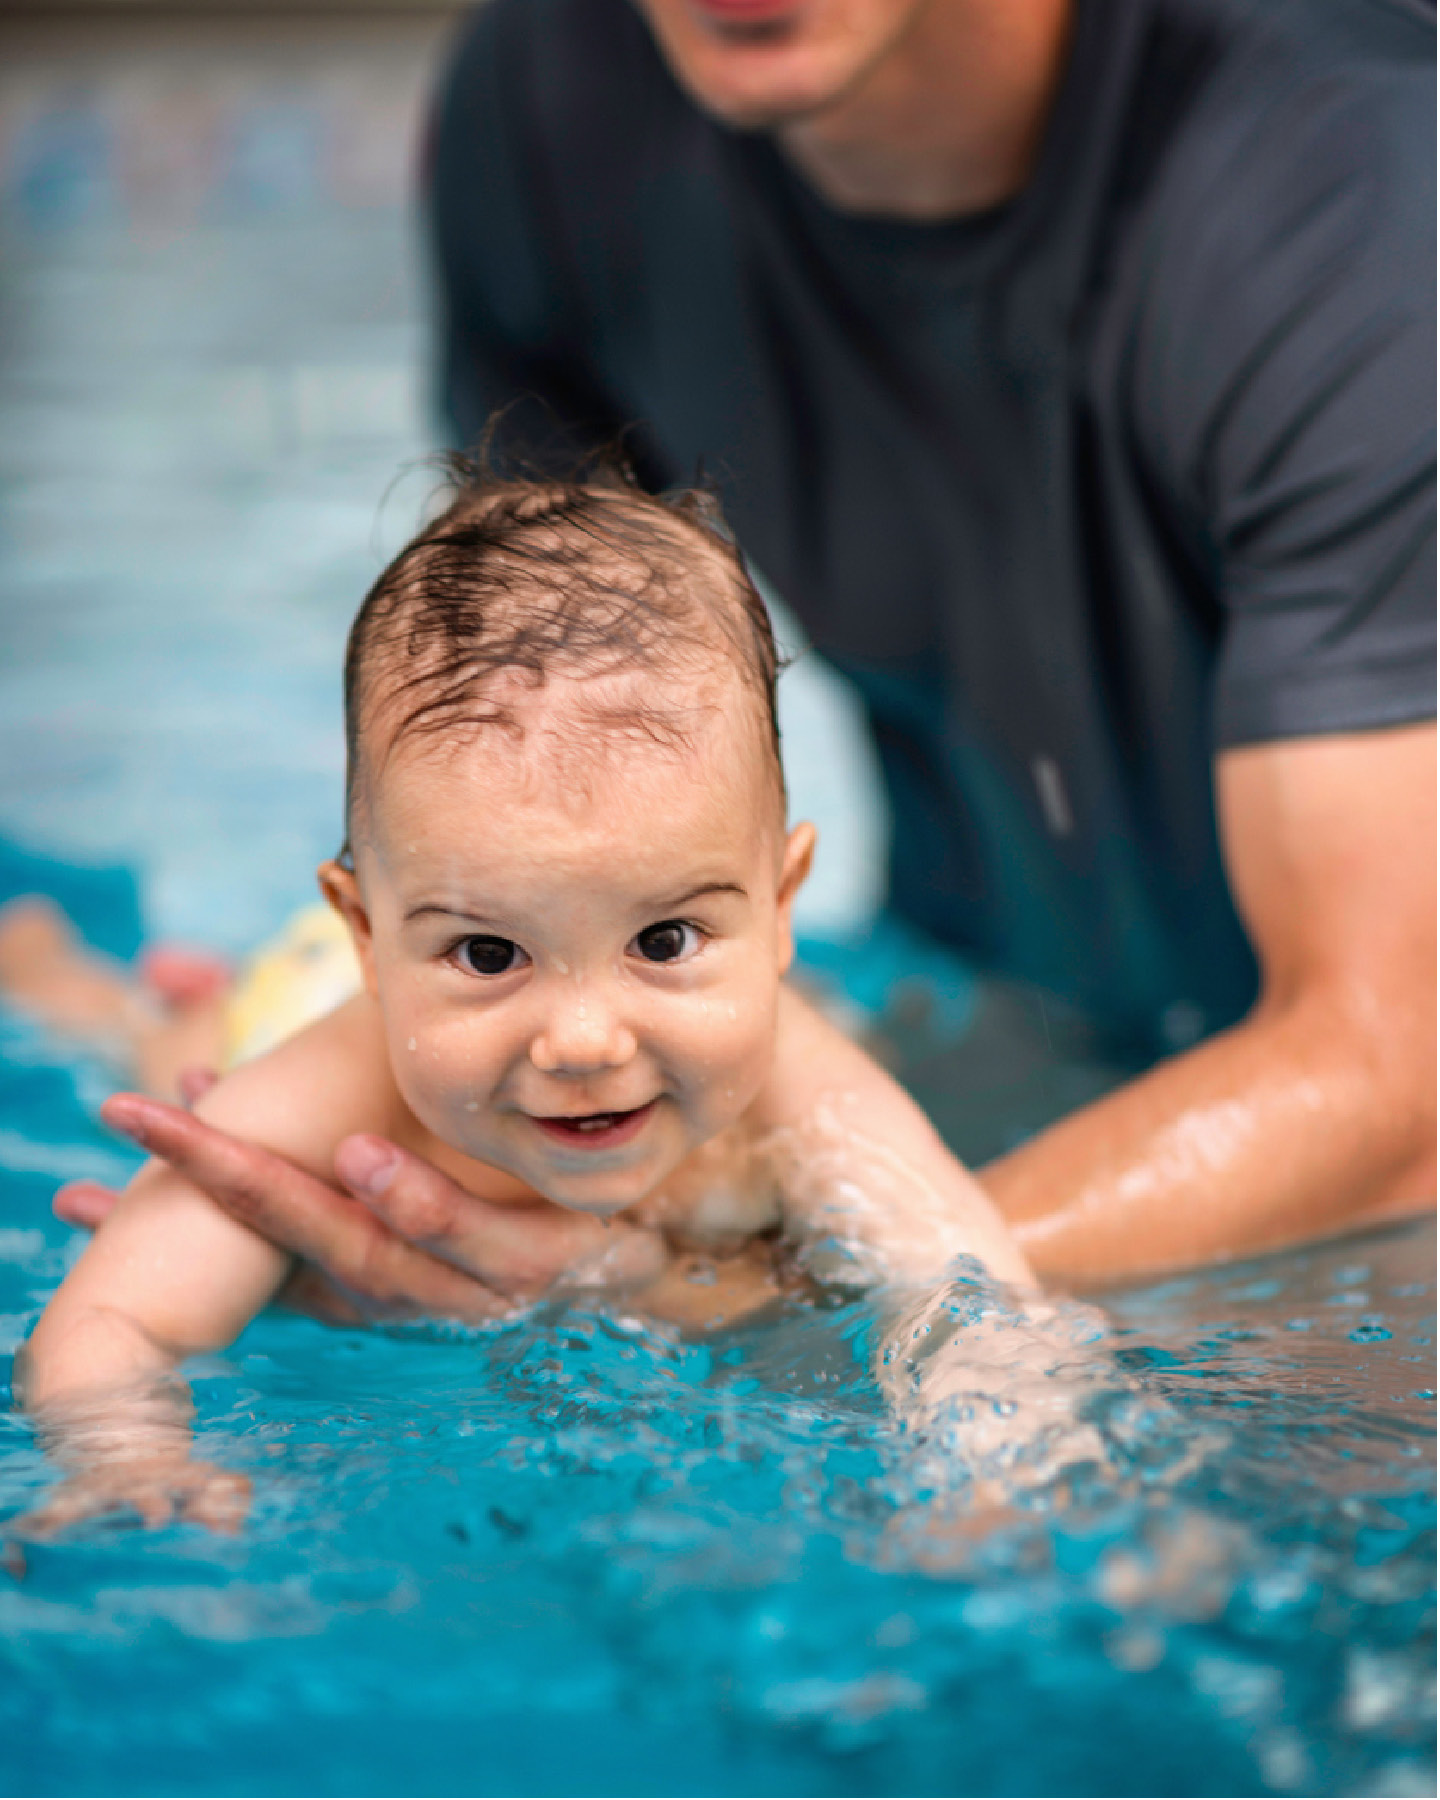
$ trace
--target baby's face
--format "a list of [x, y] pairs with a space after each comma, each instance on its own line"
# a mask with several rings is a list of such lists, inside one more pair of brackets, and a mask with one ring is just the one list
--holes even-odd
[[767, 1077], [773, 1053], [780, 979], [791, 959], [790, 910], [814, 841], [808, 825], [786, 837], [747, 696], [736, 682], [693, 711], [685, 746], [671, 748], [588, 724], [582, 708], [655, 699], [655, 679], [630, 674], [506, 691], [525, 735], [492, 726], [443, 746], [425, 738], [402, 740], [369, 783], [367, 824], [354, 878], [340, 896], [382, 1013], [395, 1079], [412, 1112], [437, 1137], [567, 1207], [608, 1215], [647, 1197], [692, 1150], [740, 1118]]

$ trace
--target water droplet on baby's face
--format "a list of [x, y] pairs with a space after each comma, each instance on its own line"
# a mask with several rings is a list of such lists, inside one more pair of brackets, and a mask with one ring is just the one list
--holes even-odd
[[413, 1052], [417, 1049], [417, 1039], [413, 1036], [408, 1039], [407, 1049]]
[[558, 973], [565, 975], [570, 972], [568, 964], [563, 960], [557, 958], [555, 962], [555, 967]]
[[472, 1114], [476, 1113], [480, 1110], [478, 1101], [473, 1099], [465, 1103], [465, 1111]]

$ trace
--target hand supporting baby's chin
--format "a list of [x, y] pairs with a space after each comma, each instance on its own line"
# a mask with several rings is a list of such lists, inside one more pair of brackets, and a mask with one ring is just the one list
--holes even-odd
[[617, 1297], [643, 1290], [661, 1279], [671, 1255], [660, 1233], [629, 1217], [598, 1218], [604, 1234], [572, 1263], [551, 1291]]

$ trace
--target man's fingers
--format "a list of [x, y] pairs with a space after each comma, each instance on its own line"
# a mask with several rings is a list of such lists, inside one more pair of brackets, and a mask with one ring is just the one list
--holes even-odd
[[275, 1304], [334, 1326], [368, 1325], [370, 1317], [352, 1294], [339, 1287], [321, 1272], [309, 1264], [297, 1263], [277, 1295]]
[[470, 1324], [485, 1323], [513, 1311], [515, 1306], [470, 1276], [394, 1239], [393, 1260], [384, 1275], [385, 1296], [361, 1290], [357, 1282], [345, 1287], [314, 1265], [299, 1263], [277, 1297], [278, 1304], [335, 1327], [365, 1326], [386, 1318], [434, 1317]]
[[104, 1120], [174, 1167], [236, 1218], [278, 1246], [319, 1267], [337, 1284], [371, 1303], [367, 1311], [409, 1316], [427, 1315], [470, 1319], [493, 1316], [495, 1297], [476, 1292], [475, 1281], [399, 1239], [364, 1206], [276, 1154], [226, 1135], [181, 1109], [139, 1096], [125, 1094], [112, 1097], [101, 1109]]
[[428, 1164], [380, 1138], [362, 1135], [344, 1139], [335, 1154], [336, 1173], [349, 1189], [400, 1236], [501, 1293], [519, 1298], [542, 1293], [563, 1276], [569, 1284], [629, 1285], [656, 1278], [666, 1257], [658, 1235], [624, 1223], [609, 1223], [546, 1203], [495, 1205], [475, 1197]]
[[94, 1231], [103, 1221], [119, 1200], [118, 1193], [92, 1180], [78, 1180], [67, 1183], [58, 1190], [52, 1201], [52, 1209], [56, 1217], [69, 1225]]
[[214, 1069], [197, 1065], [193, 1065], [182, 1069], [176, 1078], [178, 1090], [182, 1101], [186, 1108], [192, 1108], [219, 1080], [218, 1073]]
[[102, 1119], [205, 1191], [230, 1214], [286, 1250], [331, 1268], [354, 1262], [357, 1241], [374, 1234], [374, 1221], [353, 1201], [281, 1157], [258, 1146], [232, 1138], [181, 1109], [153, 1099], [122, 1093], [109, 1098], [101, 1108]]

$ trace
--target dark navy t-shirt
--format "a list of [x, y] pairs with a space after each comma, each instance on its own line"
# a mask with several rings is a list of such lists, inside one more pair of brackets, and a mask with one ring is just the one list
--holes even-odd
[[627, 0], [494, 0], [466, 26], [435, 117], [431, 188], [447, 407], [463, 440], [508, 401], [507, 434], [547, 458], [630, 427], [642, 469], [659, 485], [710, 474], [747, 553], [865, 698], [895, 808], [892, 903], [984, 964], [1050, 987], [1135, 1043], [1162, 1050], [1238, 1018], [1254, 997], [1256, 966], [1229, 897], [1215, 832], [1212, 754], [1229, 746], [1426, 719], [1434, 714], [1432, 25], [1417, 0], [1079, 0], [1072, 51], [1034, 177], [1018, 200], [983, 217], [925, 225], [841, 214], [819, 199], [769, 139], [717, 126], [677, 89]]

